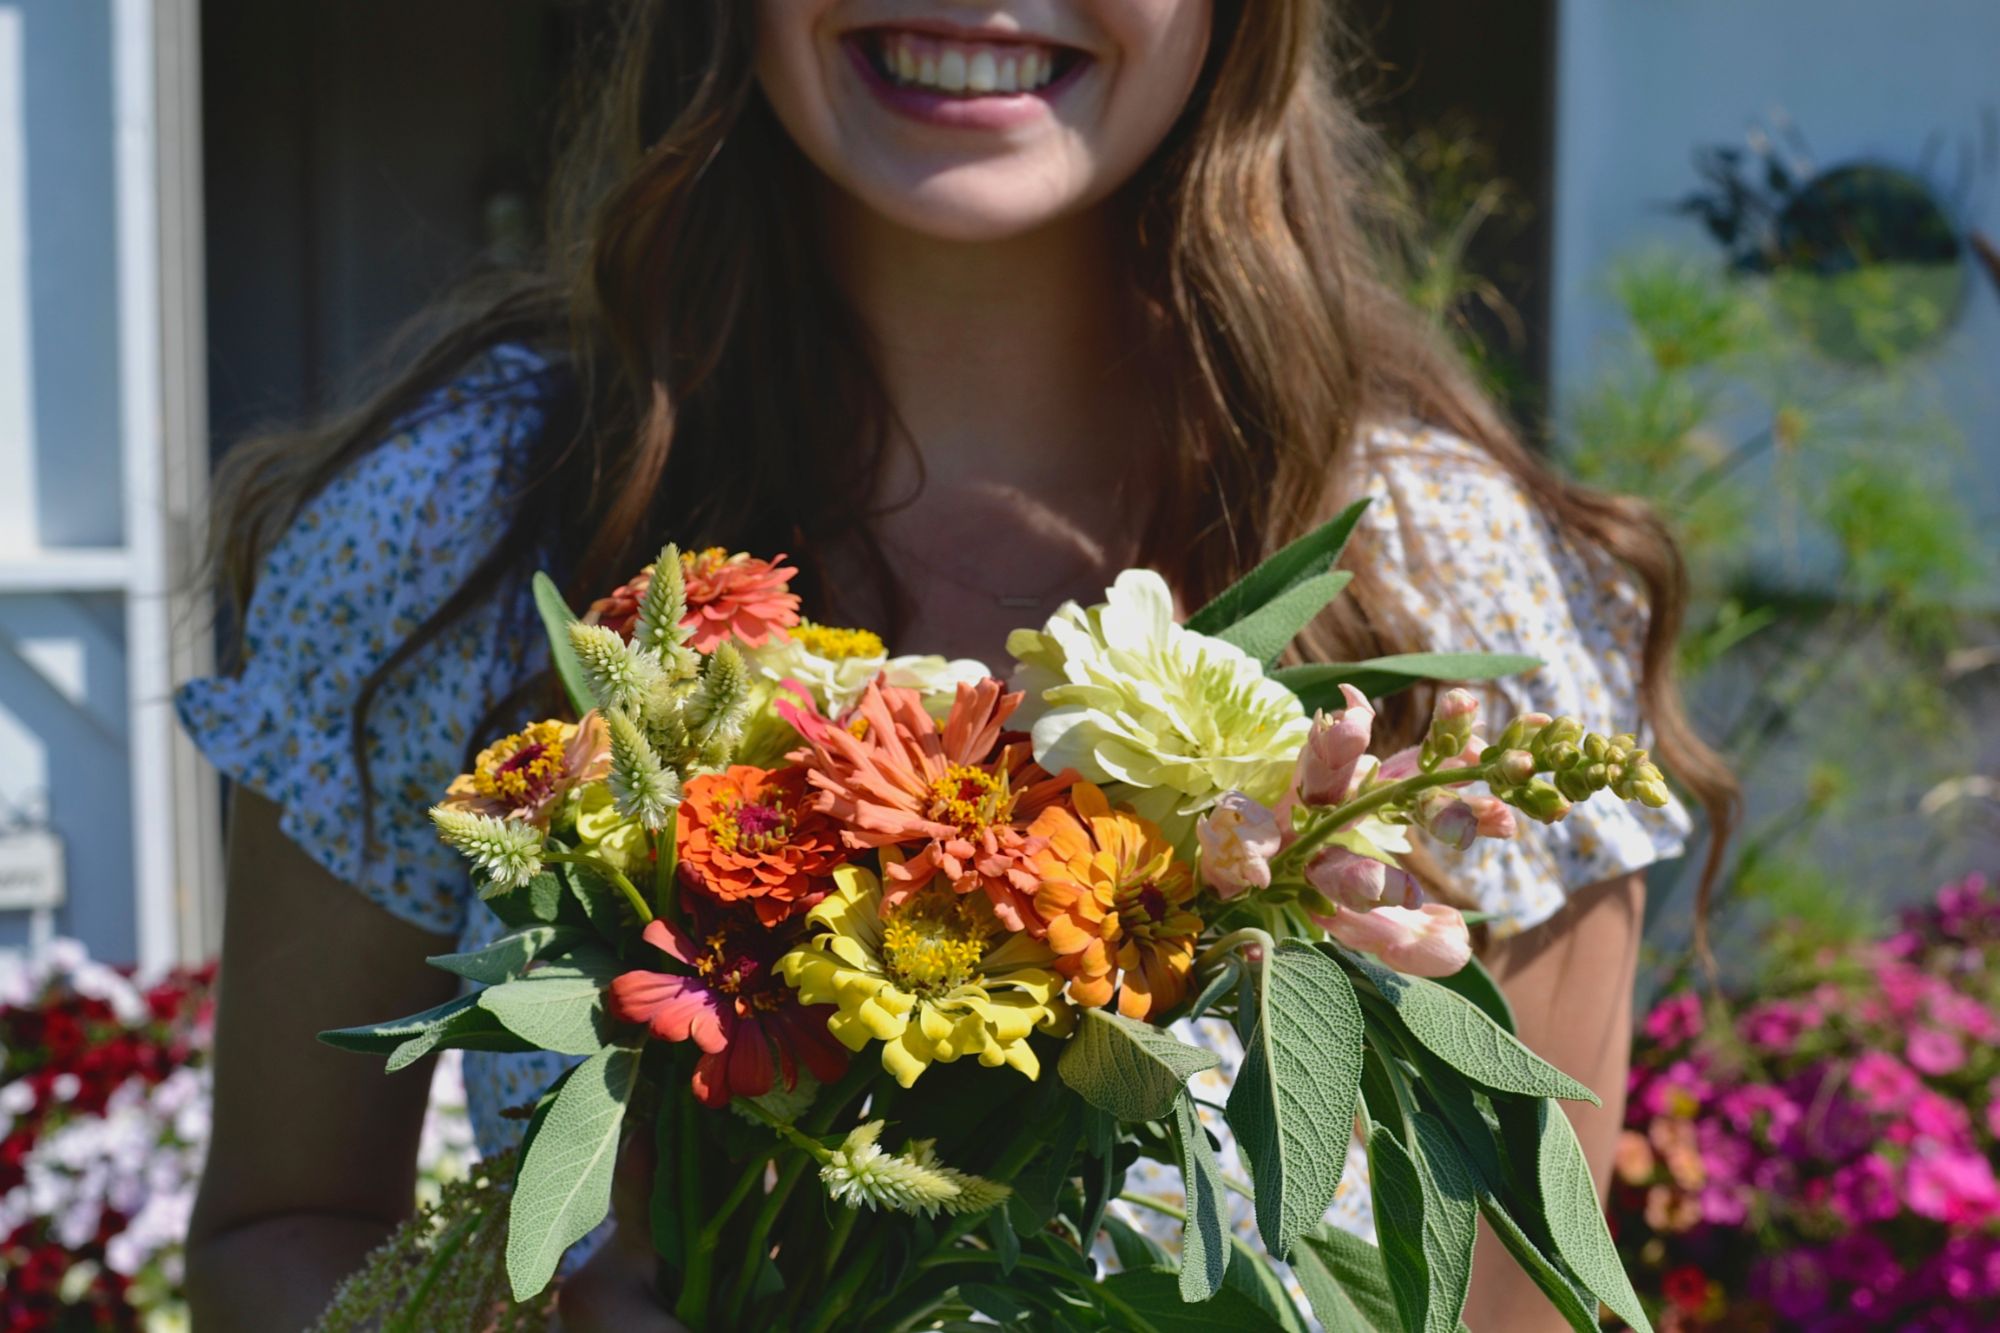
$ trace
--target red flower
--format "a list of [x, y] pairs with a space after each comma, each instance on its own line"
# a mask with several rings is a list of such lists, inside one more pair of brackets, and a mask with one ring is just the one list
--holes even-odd
[[721, 773], [701, 775], [689, 781], [677, 821], [682, 876], [721, 903], [749, 902], [764, 925], [772, 925], [809, 908], [825, 895], [825, 877], [848, 857], [833, 821], [815, 807], [803, 771], [792, 767], [773, 771], [739, 764]]
[[640, 970], [621, 974], [609, 987], [609, 1008], [618, 1020], [646, 1024], [654, 1036], [670, 1042], [693, 1040], [702, 1052], [693, 1074], [692, 1087], [702, 1103], [720, 1109], [736, 1096], [754, 1097], [769, 1093], [780, 1075], [787, 1090], [797, 1085], [797, 1061], [822, 1083], [838, 1079], [846, 1068], [847, 1052], [825, 1030], [831, 1006], [801, 1007], [772, 966], [790, 942], [740, 917], [723, 917], [697, 940], [665, 920], [653, 920], [642, 933], [645, 941], [693, 971], [691, 975]]
[[1700, 1269], [1691, 1264], [1668, 1271], [1662, 1278], [1662, 1293], [1671, 1304], [1689, 1314], [1699, 1314], [1708, 1303], [1709, 1285], [1707, 1277]]

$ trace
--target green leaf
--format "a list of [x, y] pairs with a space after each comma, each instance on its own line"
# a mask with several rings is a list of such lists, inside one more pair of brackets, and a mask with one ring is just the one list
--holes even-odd
[[1429, 1333], [1433, 1326], [1431, 1315], [1431, 1284], [1424, 1223], [1424, 1195], [1416, 1164], [1394, 1135], [1378, 1125], [1369, 1139], [1370, 1178], [1381, 1256], [1402, 1328], [1413, 1333]]
[[1402, 1329], [1380, 1250], [1355, 1235], [1326, 1224], [1301, 1236], [1290, 1261], [1315, 1315], [1329, 1333], [1399, 1333]]
[[577, 619], [554, 582], [546, 573], [537, 572], [532, 581], [533, 599], [549, 640], [551, 664], [579, 718], [596, 706], [581, 665], [570, 642], [568, 626]]
[[1187, 619], [1185, 627], [1199, 633], [1215, 635], [1254, 612], [1305, 579], [1332, 570], [1370, 500], [1364, 499], [1348, 507], [1338, 516], [1273, 554]]
[[1435, 979], [1438, 984], [1475, 1004], [1498, 1025], [1510, 1034], [1519, 1035], [1516, 1023], [1509, 1001], [1479, 959], [1475, 955], [1458, 972]]
[[600, 937], [615, 942], [624, 931], [631, 915], [622, 894], [608, 881], [591, 868], [573, 863], [563, 863], [558, 866], [558, 872], [571, 897]]
[[1453, 1333], [1458, 1327], [1470, 1287], [1478, 1217], [1478, 1184], [1460, 1157], [1450, 1132], [1441, 1121], [1420, 1111], [1414, 1118], [1417, 1137], [1415, 1160], [1424, 1201], [1423, 1242], [1428, 1267], [1429, 1289], [1427, 1330], [1431, 1333]]
[[1063, 1095], [1058, 1106], [1041, 1122], [1042, 1146], [1032, 1159], [1007, 1182], [1012, 1190], [1005, 1207], [1016, 1231], [1032, 1234], [1045, 1227], [1057, 1211], [1063, 1188], [1071, 1176], [1071, 1166], [1083, 1141], [1089, 1108], [1079, 1098]]
[[460, 1048], [520, 1052], [534, 1047], [495, 1024], [477, 1010], [478, 993], [464, 995], [416, 1015], [380, 1023], [320, 1032], [317, 1039], [340, 1050], [391, 1057], [390, 1070], [400, 1069], [441, 1044]]
[[1238, 647], [1254, 660], [1268, 665], [1275, 662], [1296, 636], [1336, 598], [1352, 579], [1352, 573], [1340, 571], [1321, 574], [1306, 579], [1214, 636]]
[[1489, 1192], [1481, 1196], [1479, 1203], [1481, 1213], [1494, 1233], [1515, 1260], [1534, 1281], [1576, 1333], [1597, 1333], [1601, 1326], [1596, 1313], [1596, 1298], [1588, 1292], [1580, 1292], [1570, 1276], [1524, 1230], [1495, 1195]]
[[961, 1283], [957, 1289], [960, 1299], [974, 1310], [1002, 1324], [1024, 1320], [1036, 1313], [1036, 1307], [1005, 1288], [979, 1283]]
[[1184, 1184], [1186, 1210], [1178, 1282], [1181, 1299], [1190, 1302], [1206, 1302], [1222, 1287], [1230, 1253], [1231, 1230], [1227, 1217], [1222, 1178], [1206, 1129], [1202, 1125], [1192, 1097], [1183, 1089], [1174, 1101], [1175, 1126]]
[[1115, 1215], [1105, 1217], [1103, 1228], [1112, 1243], [1114, 1254], [1121, 1270], [1136, 1271], [1157, 1267], [1172, 1268], [1173, 1260], [1161, 1246], [1122, 1218]]
[[591, 1055], [606, 1046], [612, 1026], [604, 1005], [604, 989], [623, 968], [614, 957], [604, 950], [579, 948], [555, 963], [542, 965], [521, 978], [480, 992], [478, 1001], [508, 1029], [540, 1049], [574, 1055]]
[[1421, 1076], [1414, 1081], [1415, 1094], [1429, 1113], [1445, 1124], [1457, 1146], [1461, 1165], [1470, 1170], [1482, 1189], [1500, 1189], [1505, 1179], [1493, 1130], [1478, 1105], [1472, 1083], [1432, 1053], [1417, 1044], [1413, 1052]]
[[1089, 1103], [1129, 1123], [1165, 1118], [1188, 1078], [1219, 1063], [1214, 1053], [1178, 1041], [1159, 1029], [1100, 1009], [1084, 1010], [1077, 1032], [1066, 1042], [1056, 1068], [1063, 1081]]
[[576, 1069], [552, 1102], [522, 1160], [510, 1206], [506, 1266], [515, 1301], [527, 1302], [543, 1292], [567, 1248], [590, 1232], [608, 1214], [613, 1173], [625, 1110], [636, 1081], [639, 1052], [611, 1047], [598, 1052]]
[[1007, 1209], [992, 1209], [983, 1225], [998, 1259], [1000, 1270], [1003, 1276], [1011, 1275], [1019, 1260], [1021, 1249], [1019, 1236], [1007, 1214]]
[[1227, 1103], [1227, 1119], [1252, 1170], [1258, 1228], [1270, 1253], [1284, 1259], [1297, 1238], [1318, 1224], [1337, 1191], [1352, 1136], [1354, 1109], [1361, 1072], [1364, 1031], [1360, 1007], [1346, 975], [1332, 959], [1299, 941], [1284, 941], [1250, 969], [1259, 974], [1254, 996], [1256, 1021], [1241, 1069]]
[[539, 923], [510, 932], [478, 951], [432, 956], [425, 959], [430, 965], [483, 985], [496, 985], [518, 978], [530, 962], [536, 958], [582, 941], [584, 934], [570, 927]]
[[1124, 1272], [1110, 1276], [1102, 1284], [1110, 1317], [1110, 1327], [1120, 1333], [1211, 1333], [1220, 1328], [1236, 1333], [1281, 1333], [1282, 1328], [1252, 1301], [1240, 1293], [1224, 1287], [1209, 1301], [1191, 1305], [1182, 1300], [1173, 1271], [1153, 1269]]
[[1386, 656], [1355, 663], [1312, 663], [1283, 668], [1273, 673], [1273, 678], [1294, 692], [1308, 711], [1319, 709], [1335, 710], [1345, 706], [1340, 684], [1350, 684], [1370, 699], [1382, 699], [1427, 680], [1462, 682], [1495, 680], [1519, 674], [1543, 665], [1542, 659], [1514, 654], [1458, 653], [1416, 653]]
[[1200, 1020], [1238, 982], [1240, 967], [1234, 955], [1230, 955], [1227, 961], [1218, 969], [1193, 1002], [1185, 1016], [1186, 1020], [1191, 1023]]
[[1306, 1326], [1282, 1278], [1263, 1254], [1240, 1239], [1232, 1236], [1228, 1263], [1223, 1280], [1224, 1288], [1247, 1298], [1277, 1326], [1289, 1333], [1307, 1333]]
[[1599, 1099], [1590, 1089], [1535, 1055], [1473, 1002], [1429, 980], [1396, 972], [1367, 956], [1328, 945], [1323, 947], [1363, 974], [1395, 1011], [1411, 1037], [1477, 1084], [1490, 1089], [1533, 1097], [1552, 1097], [1598, 1103]]
[[1558, 1254], [1580, 1281], [1639, 1333], [1651, 1333], [1645, 1312], [1630, 1282], [1608, 1230], [1597, 1191], [1580, 1144], [1565, 1112], [1545, 1099], [1535, 1106], [1540, 1128], [1537, 1171], [1546, 1222]]

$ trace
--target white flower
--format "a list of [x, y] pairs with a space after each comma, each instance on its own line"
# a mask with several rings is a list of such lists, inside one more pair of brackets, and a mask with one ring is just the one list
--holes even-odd
[[1040, 632], [1020, 630], [1009, 636], [1008, 649], [1020, 664], [1013, 683], [1030, 694], [1022, 712], [1032, 715], [1035, 758], [1051, 772], [1073, 767], [1090, 781], [1126, 784], [1140, 813], [1159, 822], [1200, 813], [1231, 789], [1271, 806], [1282, 797], [1311, 724], [1293, 693], [1265, 675], [1259, 663], [1228, 642], [1189, 631], [1174, 621], [1171, 592], [1158, 573], [1130, 569], [1119, 575], [1102, 606], [1085, 610], [1071, 602], [1060, 609]]
[[939, 718], [948, 713], [959, 683], [975, 683], [991, 674], [984, 664], [970, 659], [949, 660], [937, 655], [888, 656], [881, 639], [871, 632], [805, 622], [789, 631], [789, 637], [744, 653], [758, 677], [773, 684], [789, 679], [808, 687], [824, 714], [836, 717], [851, 708], [877, 674], [890, 685], [917, 690], [923, 695], [926, 709]]

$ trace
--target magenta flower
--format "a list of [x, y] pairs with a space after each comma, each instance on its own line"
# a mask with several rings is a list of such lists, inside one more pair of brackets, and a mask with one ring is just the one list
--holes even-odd
[[1880, 1112], [1902, 1111], [1920, 1088], [1919, 1080], [1909, 1067], [1891, 1056], [1871, 1049], [1856, 1059], [1848, 1074], [1848, 1086], [1868, 1109]]
[[1901, 1208], [1895, 1168], [1873, 1152], [1833, 1173], [1829, 1205], [1848, 1225], [1857, 1227], [1894, 1217]]
[[1789, 1054], [1806, 1025], [1804, 1009], [1784, 999], [1759, 1004], [1745, 1014], [1739, 1026], [1742, 1035], [1750, 1044], [1770, 1053]]
[[2000, 1184], [1985, 1156], [1963, 1151], [1947, 1149], [1916, 1153], [1906, 1168], [1905, 1191], [1909, 1208], [1917, 1214], [1951, 1224], [1979, 1224], [2000, 1214]]
[[1941, 1077], [1955, 1072], [1966, 1064], [1967, 1057], [1963, 1044], [1956, 1035], [1934, 1028], [1920, 1026], [1910, 1033], [1905, 1046], [1905, 1057], [1910, 1065], [1926, 1075]]
[[1777, 1254], [1759, 1264], [1751, 1273], [1752, 1292], [1768, 1303], [1781, 1317], [1791, 1320], [1803, 1320], [1819, 1312], [1827, 1304], [1829, 1279], [1820, 1258], [1810, 1250], [1799, 1248]]
[[1694, 1039], [1704, 1030], [1704, 1020], [1699, 998], [1691, 992], [1683, 992], [1659, 1002], [1646, 1016], [1643, 1022], [1643, 1031], [1647, 1037], [1663, 1046], [1674, 1047]]

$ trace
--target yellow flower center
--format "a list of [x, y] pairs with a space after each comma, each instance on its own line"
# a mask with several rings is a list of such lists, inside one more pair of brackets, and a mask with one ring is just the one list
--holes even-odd
[[975, 834], [1011, 818], [1013, 803], [1007, 777], [968, 765], [953, 764], [948, 766], [946, 774], [930, 785], [931, 802], [930, 816], [938, 822], [953, 825], [968, 834]]
[[682, 552], [681, 558], [685, 577], [697, 577], [714, 574], [730, 561], [730, 554], [722, 547], [710, 547], [699, 551]]
[[886, 648], [880, 637], [869, 630], [826, 626], [803, 621], [788, 632], [806, 651], [818, 657], [837, 661], [886, 656]]
[[531, 804], [546, 796], [563, 770], [565, 751], [563, 739], [564, 725], [554, 721], [542, 721], [492, 744], [478, 755], [474, 770], [474, 788], [484, 797], [518, 806]]
[[709, 824], [710, 837], [717, 848], [728, 853], [763, 852], [784, 844], [790, 837], [792, 825], [789, 813], [777, 804], [744, 802], [740, 798], [719, 806], [712, 815]]
[[886, 974], [900, 988], [918, 994], [946, 993], [967, 983], [976, 975], [992, 932], [991, 922], [983, 918], [984, 898], [964, 897], [933, 888], [920, 894], [890, 912], [885, 921], [882, 954]]

